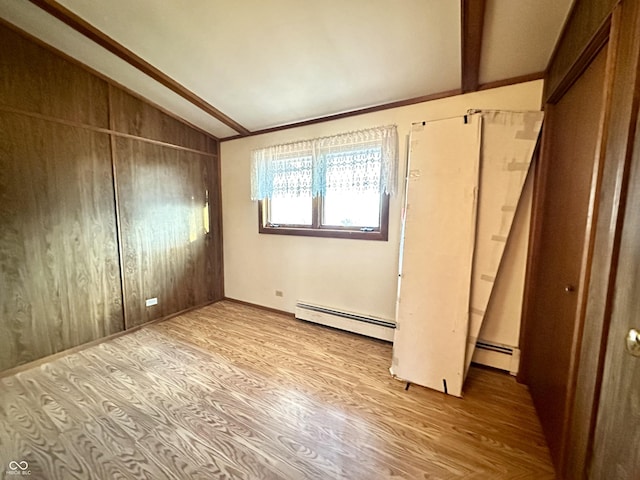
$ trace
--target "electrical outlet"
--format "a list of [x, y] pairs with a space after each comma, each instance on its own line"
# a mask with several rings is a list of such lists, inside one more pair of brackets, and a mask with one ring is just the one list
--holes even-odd
[[275, 296], [279, 297], [283, 297], [283, 291], [279, 290], [275, 290]]
[[157, 297], [153, 297], [153, 298], [146, 299], [145, 303], [147, 308], [148, 307], [153, 306], [158, 304], [158, 300]]

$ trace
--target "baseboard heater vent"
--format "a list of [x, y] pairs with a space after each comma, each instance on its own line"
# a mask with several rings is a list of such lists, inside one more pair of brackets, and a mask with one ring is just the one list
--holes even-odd
[[295, 318], [307, 321], [367, 336], [391, 342], [393, 341], [395, 325], [393, 322], [373, 317], [311, 304], [304, 302], [296, 303]]
[[473, 362], [507, 371], [512, 375], [516, 375], [519, 369], [520, 357], [520, 349], [483, 340], [476, 340], [476, 348], [473, 355]]

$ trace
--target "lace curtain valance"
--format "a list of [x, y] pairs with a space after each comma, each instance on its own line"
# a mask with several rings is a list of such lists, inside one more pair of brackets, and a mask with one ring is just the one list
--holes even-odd
[[394, 194], [397, 189], [398, 147], [397, 127], [393, 125], [346, 133], [338, 135], [267, 147], [252, 151], [251, 199], [256, 200], [275, 197], [287, 197], [292, 198], [325, 195], [327, 191], [336, 192], [374, 192]]

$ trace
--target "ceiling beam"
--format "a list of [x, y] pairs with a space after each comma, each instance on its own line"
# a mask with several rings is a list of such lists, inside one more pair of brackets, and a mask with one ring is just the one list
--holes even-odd
[[54, 0], [28, 0], [33, 4], [50, 14], [70, 27], [128, 63], [213, 117], [243, 135], [252, 133], [247, 129], [164, 73], [83, 19]]
[[462, 90], [464, 93], [476, 91], [479, 86], [479, 79], [480, 61], [482, 45], [482, 40], [486, 0], [461, 0], [461, 64]]

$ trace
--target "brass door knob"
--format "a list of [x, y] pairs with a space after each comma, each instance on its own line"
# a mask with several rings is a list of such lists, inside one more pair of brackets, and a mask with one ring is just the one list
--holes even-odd
[[575, 291], [575, 287], [573, 285], [569, 284], [565, 286], [565, 292], [570, 293]]
[[628, 352], [633, 356], [640, 357], [640, 334], [637, 330], [632, 328], [629, 331], [626, 338], [626, 347]]

